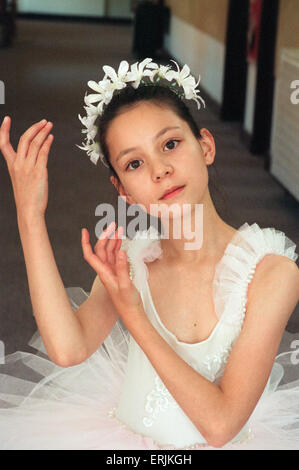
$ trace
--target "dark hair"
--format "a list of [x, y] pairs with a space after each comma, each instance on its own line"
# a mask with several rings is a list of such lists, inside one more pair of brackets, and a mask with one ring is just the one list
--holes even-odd
[[[107, 132], [110, 124], [117, 116], [130, 109], [139, 103], [149, 101], [158, 106], [168, 107], [180, 118], [188, 124], [194, 136], [198, 138], [200, 134], [198, 125], [196, 121], [193, 117], [188, 107], [179, 95], [168, 86], [145, 84], [135, 89], [131, 86], [127, 86], [114, 94], [111, 100], [104, 110], [102, 114], [98, 119], [98, 126], [99, 130], [97, 138], [98, 138], [105, 161], [109, 168], [111, 174], [119, 181], [119, 177], [110, 162], [110, 156], [108, 147], [106, 141]], [[222, 206], [221, 210], [227, 211], [225, 196], [218, 182], [218, 174], [210, 174], [216, 170], [214, 164], [207, 166], [209, 177], [209, 186], [212, 198], [215, 191], [219, 194], [225, 207]]]

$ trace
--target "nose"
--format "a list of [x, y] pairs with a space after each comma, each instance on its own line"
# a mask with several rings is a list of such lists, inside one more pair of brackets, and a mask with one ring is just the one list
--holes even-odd
[[160, 162], [155, 164], [152, 171], [153, 179], [155, 181], [157, 181], [163, 178], [167, 175], [172, 173], [173, 171], [172, 167], [170, 165]]

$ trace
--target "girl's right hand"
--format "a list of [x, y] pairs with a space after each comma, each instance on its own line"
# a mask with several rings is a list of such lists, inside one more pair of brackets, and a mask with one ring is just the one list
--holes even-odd
[[[128, 328], [130, 323], [130, 314], [133, 313], [133, 318], [136, 311], [142, 304], [142, 300], [140, 295], [134, 284], [130, 278], [129, 273], [130, 268], [125, 250], [120, 249], [122, 243], [121, 236], [123, 232], [123, 227], [118, 227], [115, 233], [116, 225], [113, 221], [101, 235], [94, 248], [94, 253], [90, 244], [89, 235], [87, 229], [82, 229], [82, 247], [84, 258], [95, 271], [105, 287], [120, 316]], [[113, 233], [113, 235], [112, 239], [107, 238]]]
[[27, 220], [33, 220], [44, 215], [48, 201], [48, 177], [47, 166], [48, 156], [53, 139], [53, 135], [48, 135], [53, 124], [44, 120], [31, 126], [21, 137], [16, 152], [14, 150], [10, 142], [10, 135], [11, 119], [7, 116], [3, 121], [0, 130], [0, 149], [6, 161], [12, 184], [18, 217]]

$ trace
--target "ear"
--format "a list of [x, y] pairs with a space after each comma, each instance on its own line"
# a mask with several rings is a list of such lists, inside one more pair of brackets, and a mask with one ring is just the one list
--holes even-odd
[[211, 133], [206, 128], [202, 128], [201, 130], [200, 128], [200, 135], [198, 138], [198, 140], [203, 152], [203, 157], [207, 166], [213, 164], [215, 157], [216, 151], [215, 142], [213, 137]]
[[128, 194], [126, 192], [123, 186], [119, 180], [114, 176], [112, 176], [111, 175], [110, 180], [116, 189], [116, 190], [121, 197], [125, 197], [126, 198], [125, 201], [126, 202], [129, 204], [135, 204], [135, 202], [132, 197]]

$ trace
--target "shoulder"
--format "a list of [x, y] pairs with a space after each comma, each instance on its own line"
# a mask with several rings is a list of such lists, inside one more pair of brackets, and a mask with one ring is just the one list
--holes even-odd
[[253, 278], [249, 286], [247, 298], [248, 300], [248, 312], [253, 312], [263, 306], [263, 315], [275, 311], [283, 319], [287, 320], [296, 306], [299, 300], [299, 269], [296, 263], [291, 259], [283, 255], [275, 254], [270, 253], [264, 256], [257, 265]]
[[294, 279], [294, 281], [298, 281], [299, 277], [299, 269], [296, 263], [291, 259], [284, 255], [273, 253], [268, 253], [261, 259], [257, 267], [257, 271], [266, 275], [271, 276], [271, 273], [275, 273], [280, 272], [289, 277]]
[[272, 253], [268, 253], [261, 259], [257, 266], [256, 271], [256, 277], [264, 280], [269, 281], [273, 280], [273, 282], [280, 280], [280, 282], [284, 281], [288, 281], [295, 287], [299, 288], [299, 269], [296, 263], [291, 259], [283, 255]]

